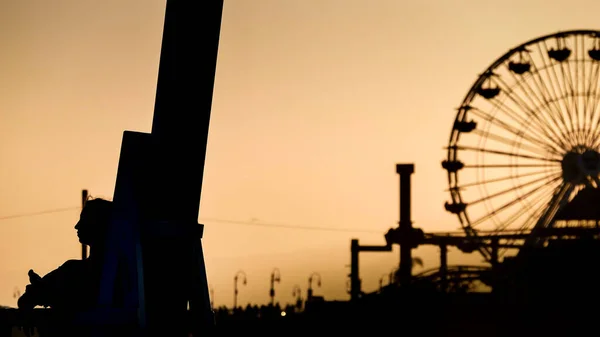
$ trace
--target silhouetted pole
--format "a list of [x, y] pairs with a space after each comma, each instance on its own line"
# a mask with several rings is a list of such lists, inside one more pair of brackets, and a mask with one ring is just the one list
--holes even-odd
[[275, 282], [281, 283], [280, 282], [281, 278], [280, 276], [280, 272], [278, 268], [276, 268], [272, 271], [270, 279], [270, 291], [271, 305], [275, 306], [275, 291], [274, 286]]
[[211, 302], [210, 300], [211, 308], [215, 309], [214, 308], [214, 290], [211, 286], [210, 291], [210, 296]]
[[313, 296], [313, 290], [312, 285], [314, 280], [318, 281], [317, 282], [317, 287], [321, 287], [321, 275], [315, 272], [309, 276], [308, 280], [307, 299], [307, 300], [311, 300]]
[[[86, 202], [88, 198], [88, 190], [85, 189], [83, 190], [82, 191], [81, 199], [82, 211], [85, 206]], [[87, 245], [82, 243], [81, 246], [81, 259], [84, 260], [87, 258]]]
[[246, 275], [244, 271], [241, 270], [237, 272], [234, 277], [234, 296], [233, 309], [235, 310], [237, 307], [237, 299], [239, 291], [238, 290], [238, 281], [240, 276], [243, 277], [242, 281], [244, 286], [245, 285], [247, 284], [247, 280]]
[[[414, 164], [397, 164], [396, 171], [400, 176], [400, 217], [399, 228], [401, 237], [407, 239], [411, 237], [412, 231], [411, 206], [411, 176], [414, 172]], [[412, 266], [412, 248], [410, 244], [400, 244], [400, 261], [399, 280], [401, 285], [407, 285], [411, 282]]]

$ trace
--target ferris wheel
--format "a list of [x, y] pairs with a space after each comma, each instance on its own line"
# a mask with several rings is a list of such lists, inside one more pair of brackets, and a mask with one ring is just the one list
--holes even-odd
[[[540, 37], [513, 48], [497, 60], [480, 75], [460, 105], [452, 128], [446, 158], [441, 164], [448, 174], [450, 201], [445, 204], [446, 211], [456, 214], [467, 236], [475, 237], [483, 232], [513, 231], [524, 233], [551, 226], [555, 215], [583, 188], [598, 188], [600, 184], [600, 31], [588, 30], [575, 30]], [[489, 248], [478, 247], [482, 254], [489, 259], [491, 252]]]

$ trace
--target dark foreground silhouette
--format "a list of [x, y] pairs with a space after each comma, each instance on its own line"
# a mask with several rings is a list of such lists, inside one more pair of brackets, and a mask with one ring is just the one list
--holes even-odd
[[[94, 308], [98, 299], [107, 233], [112, 214], [112, 202], [100, 198], [87, 201], [79, 220], [75, 227], [80, 243], [90, 246], [90, 256], [84, 260], [69, 260], [43, 277], [30, 270], [29, 275], [30, 284], [26, 286], [26, 291], [19, 299], [17, 304], [20, 310], [26, 313], [31, 312], [34, 307], [39, 306], [52, 308], [55, 314], [64, 318], [68, 317], [74, 313]], [[52, 335], [48, 331], [46, 335]]]

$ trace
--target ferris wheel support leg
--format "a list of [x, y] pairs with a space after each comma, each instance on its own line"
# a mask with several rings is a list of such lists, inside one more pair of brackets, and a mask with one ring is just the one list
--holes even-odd
[[[400, 176], [400, 217], [399, 228], [401, 236], [406, 238], [411, 235], [413, 229], [411, 215], [411, 176], [414, 172], [414, 164], [396, 164], [396, 171]], [[407, 285], [411, 283], [412, 263], [412, 247], [408, 244], [400, 244], [400, 255], [399, 278], [400, 284]]]

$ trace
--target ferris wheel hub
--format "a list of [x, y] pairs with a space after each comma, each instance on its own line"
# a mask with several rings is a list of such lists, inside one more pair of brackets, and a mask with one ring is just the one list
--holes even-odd
[[593, 184], [597, 186], [600, 174], [600, 153], [592, 149], [579, 148], [571, 151], [566, 154], [561, 162], [562, 172], [563, 181], [576, 185], [588, 185]]

